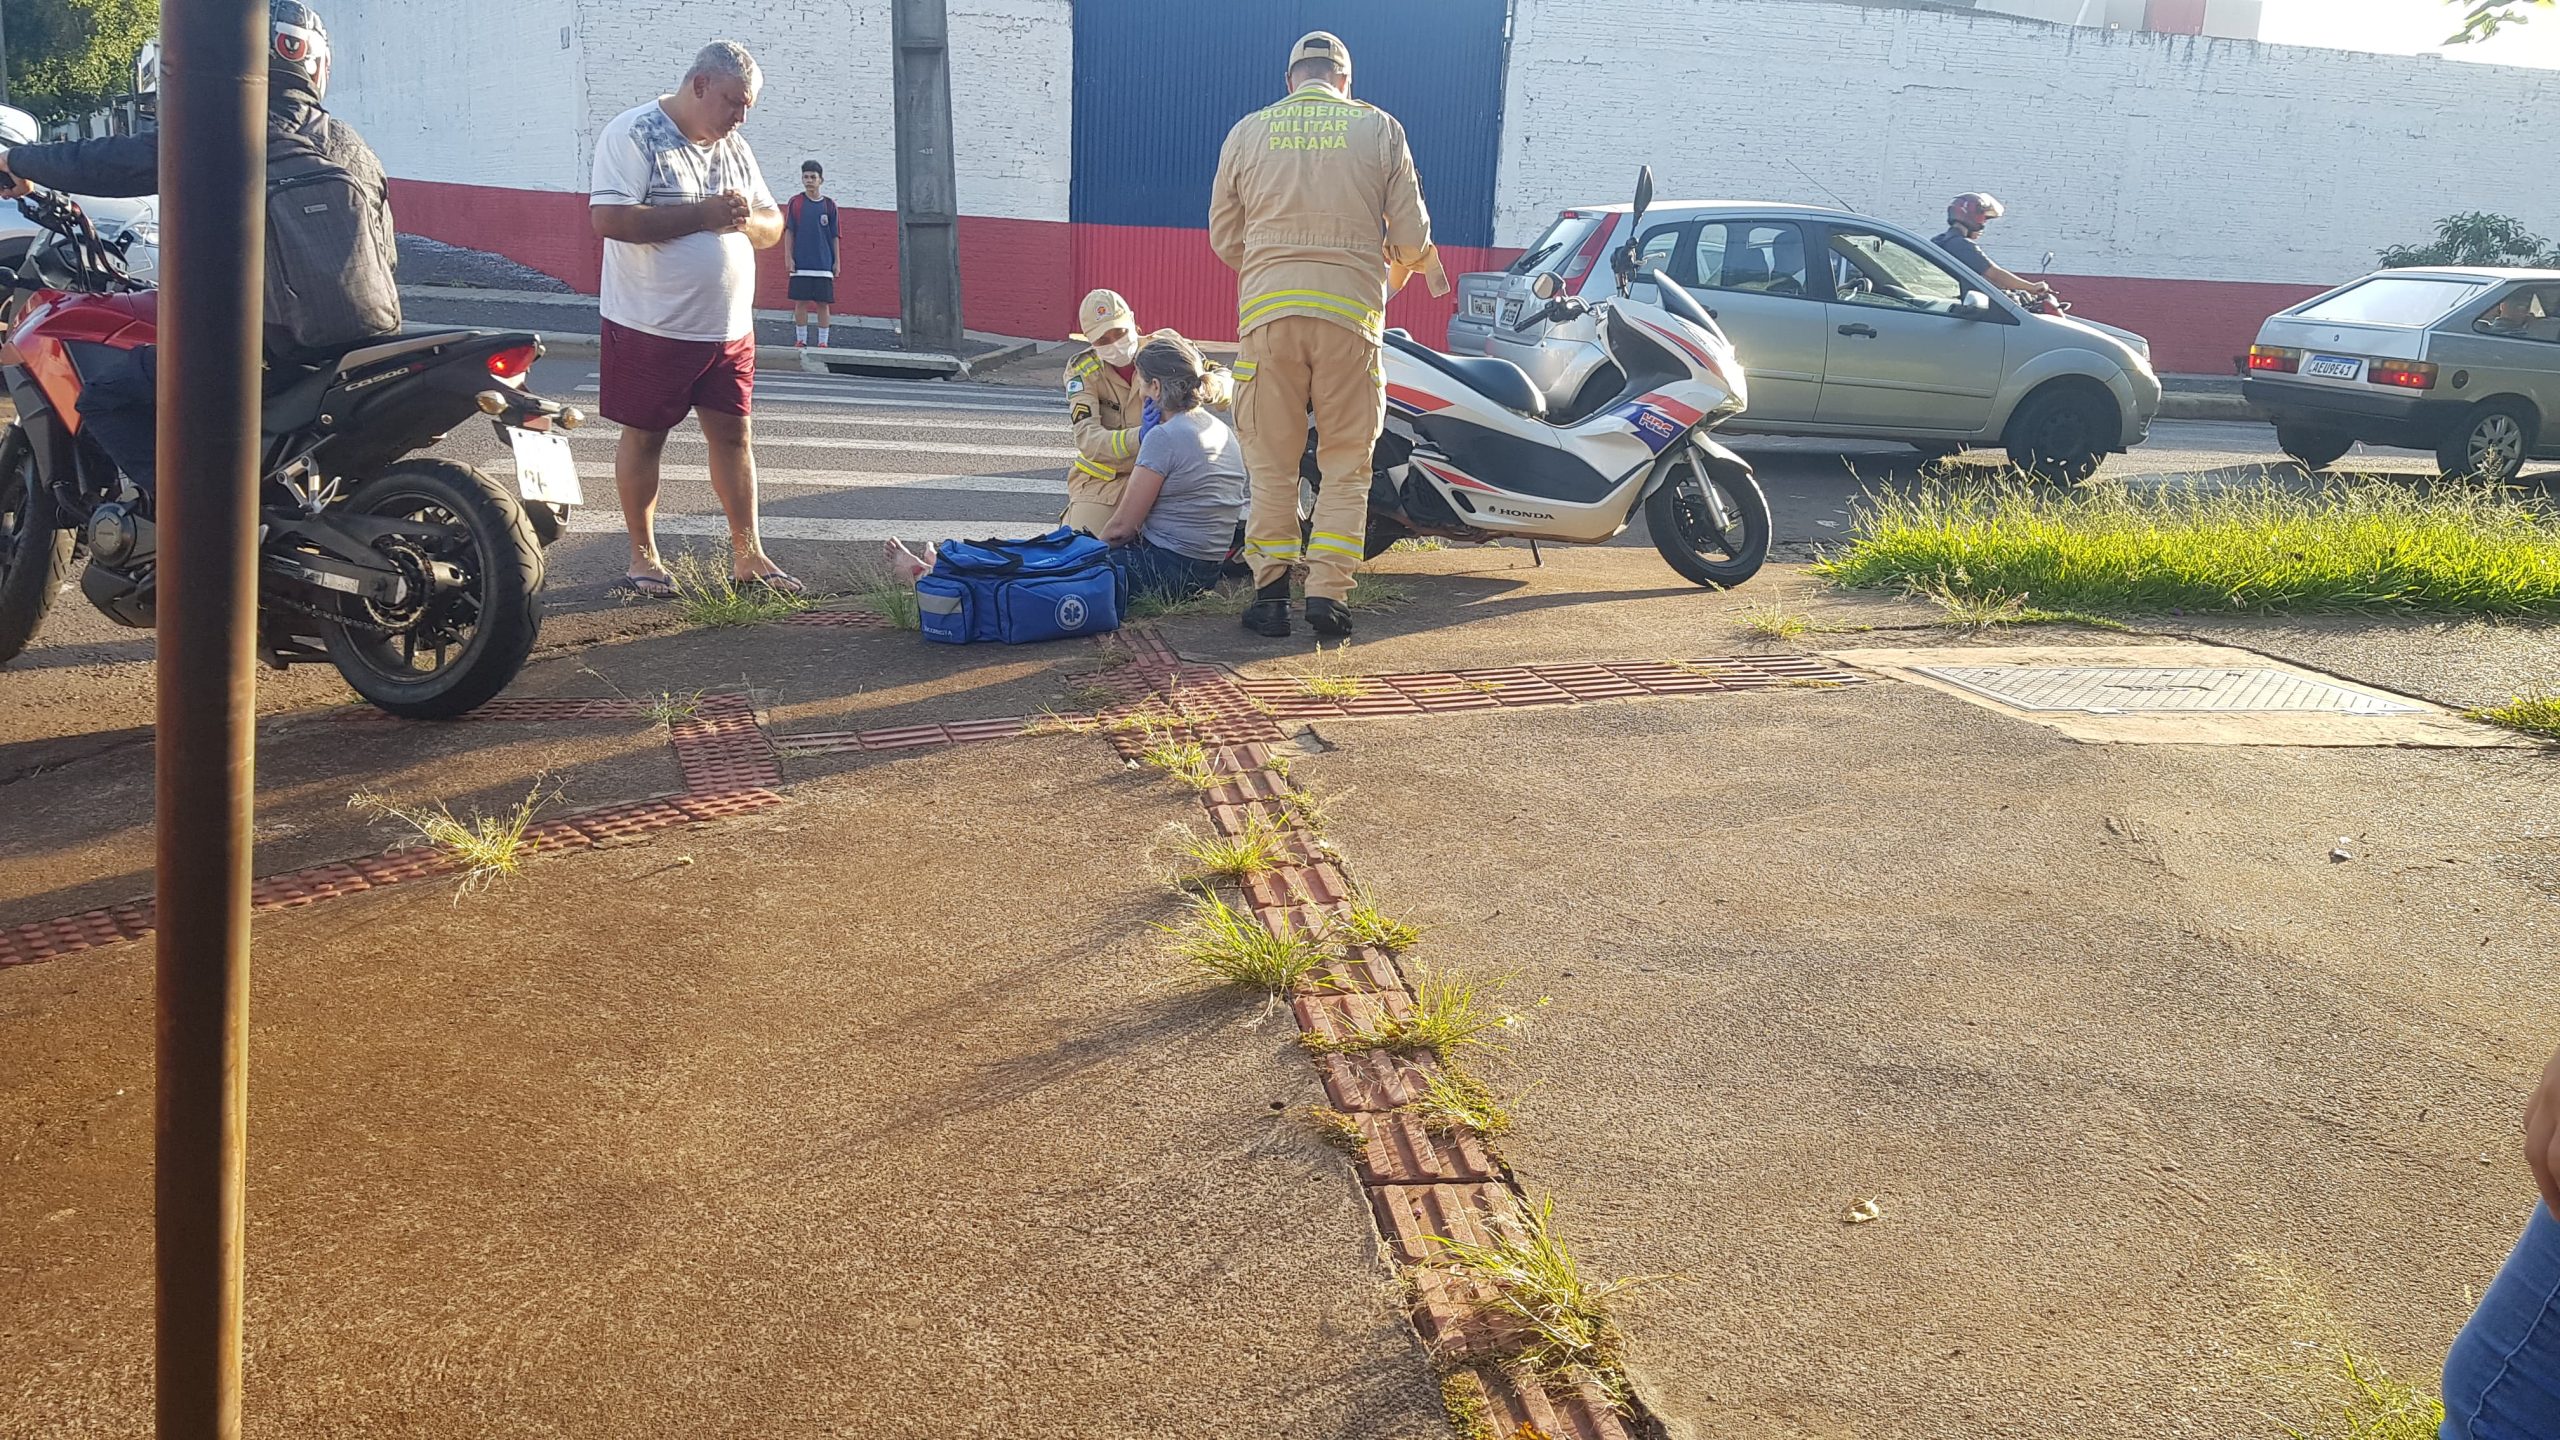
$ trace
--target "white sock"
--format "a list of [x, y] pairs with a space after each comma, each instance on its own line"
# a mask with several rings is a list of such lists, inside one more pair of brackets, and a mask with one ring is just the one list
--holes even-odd
[[831, 326], [820, 326], [817, 331], [818, 345], [822, 348], [831, 348]]
[[805, 325], [795, 325], [795, 342], [804, 346], [809, 340], [809, 328]]

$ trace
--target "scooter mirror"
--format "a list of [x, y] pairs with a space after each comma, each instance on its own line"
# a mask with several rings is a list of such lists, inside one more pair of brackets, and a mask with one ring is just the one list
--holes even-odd
[[37, 142], [42, 136], [42, 126], [30, 113], [13, 107], [0, 106], [0, 146], [13, 147]]
[[1540, 300], [1553, 300], [1561, 289], [1561, 283], [1556, 275], [1551, 272], [1541, 272], [1534, 277], [1530, 286], [1533, 295]]
[[1654, 194], [1654, 183], [1650, 165], [1641, 168], [1633, 203], [1634, 221], [1640, 226], [1642, 218], [1651, 205]]

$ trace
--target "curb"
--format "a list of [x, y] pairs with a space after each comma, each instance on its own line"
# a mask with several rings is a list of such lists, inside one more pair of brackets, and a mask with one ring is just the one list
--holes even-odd
[[2165, 395], [2155, 418], [2162, 420], [2262, 420], [2243, 397], [2235, 395], [2173, 392]]

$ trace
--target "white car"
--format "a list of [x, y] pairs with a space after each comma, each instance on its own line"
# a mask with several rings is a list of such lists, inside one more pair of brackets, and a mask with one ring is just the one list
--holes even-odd
[[1481, 333], [1486, 354], [1520, 364], [1563, 416], [1582, 414], [1615, 392], [1591, 320], [1539, 323], [1531, 288], [1540, 274], [1554, 274], [1568, 291], [1595, 300], [1615, 285], [1607, 254], [1634, 239], [1643, 260], [1688, 288], [1732, 339], [1749, 376], [1750, 404], [1724, 431], [1903, 441], [1933, 453], [2002, 446], [2017, 466], [2051, 479], [2076, 481], [2146, 438], [2163, 394], [2143, 337], [2121, 329], [2030, 309], [1907, 230], [1848, 212], [1790, 204], [1718, 201], [1657, 203], [1631, 238], [1626, 204], [1568, 208], [1508, 272], [1461, 277], [1460, 323], [1452, 327], [1451, 348], [1463, 350]]
[[[130, 277], [143, 284], [156, 284], [159, 233], [156, 197], [131, 198], [74, 197], [96, 226], [102, 238], [112, 242], [127, 235], [132, 238], [124, 259]], [[13, 202], [0, 202], [0, 268], [13, 272], [34, 239], [43, 232], [20, 213]]]

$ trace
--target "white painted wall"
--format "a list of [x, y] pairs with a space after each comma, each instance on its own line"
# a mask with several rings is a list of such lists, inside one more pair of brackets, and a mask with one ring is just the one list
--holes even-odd
[[1638, 164], [1651, 163], [1664, 198], [1747, 198], [1845, 204], [1935, 234], [1947, 197], [1974, 188], [1997, 193], [2010, 209], [1989, 243], [2012, 268], [2036, 265], [2050, 249], [2062, 274], [2326, 283], [2370, 268], [2383, 245], [2426, 239], [2438, 217], [2475, 209], [2511, 214], [2545, 234], [2560, 233], [2560, 173], [2521, 160], [2541, 153], [2550, 115], [2560, 112], [2560, 73], [2290, 46], [2055, 27], [1976, 14], [1842, 6], [1819, 0], [1519, 0], [1497, 193], [1497, 241], [1525, 245], [1562, 205], [1626, 200]]
[[394, 177], [454, 183], [584, 191], [588, 167], [578, 144], [581, 116], [576, 0], [342, 0], [324, 8], [334, 54], [328, 107], [362, 132]]
[[[338, 55], [332, 107], [362, 130], [396, 177], [517, 188], [586, 191], [595, 136], [613, 115], [670, 90], [694, 53], [713, 38], [738, 39], [759, 57], [767, 85], [745, 132], [777, 197], [796, 191], [801, 161], [816, 156], [827, 166], [830, 193], [847, 206], [894, 209], [889, 11], [886, 0], [336, 0], [327, 13]], [[951, 11], [959, 197], [965, 214], [1064, 221], [1069, 211], [1072, 46], [1069, 0], [953, 0]]]

